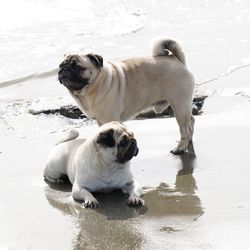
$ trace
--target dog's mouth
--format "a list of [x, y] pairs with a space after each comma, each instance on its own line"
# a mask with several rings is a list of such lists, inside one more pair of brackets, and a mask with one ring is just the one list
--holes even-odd
[[68, 64], [64, 64], [63, 66], [60, 66], [60, 69], [58, 73], [58, 78], [59, 82], [69, 89], [69, 90], [76, 91], [80, 90], [90, 83], [89, 82], [87, 78], [82, 77], [81, 73], [83, 69], [80, 66], [74, 67]]
[[130, 160], [135, 156], [137, 156], [139, 152], [139, 148], [137, 146], [137, 142], [133, 137], [130, 142], [130, 144], [129, 142], [126, 148], [122, 150], [117, 150], [120, 151], [117, 156], [117, 162], [122, 163], [128, 162]]

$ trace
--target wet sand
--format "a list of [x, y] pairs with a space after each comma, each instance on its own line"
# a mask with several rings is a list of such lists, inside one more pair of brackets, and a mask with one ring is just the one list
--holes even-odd
[[[126, 207], [126, 196], [118, 191], [108, 194], [96, 194], [101, 207], [95, 211], [82, 208], [80, 204], [73, 201], [70, 192], [71, 186], [58, 186], [50, 187], [43, 181], [42, 168], [48, 153], [54, 142], [59, 138], [60, 134], [37, 135], [27, 138], [18, 138], [2, 137], [0, 158], [1, 166], [0, 239], [2, 249], [249, 249], [250, 245], [249, 233], [250, 229], [250, 192], [248, 187], [250, 174], [248, 137], [250, 139], [250, 119], [246, 118], [247, 112], [244, 113], [244, 107], [249, 110], [249, 103], [240, 108], [242, 119], [238, 119], [231, 124], [226, 122], [235, 113], [205, 114], [196, 118], [196, 127], [194, 139], [194, 148], [190, 145], [188, 154], [181, 156], [174, 156], [169, 153], [179, 135], [175, 119], [163, 119], [126, 122], [127, 126], [135, 132], [140, 148], [140, 153], [132, 162], [132, 169], [137, 180], [143, 185], [145, 192], [145, 207], [137, 209]], [[84, 133], [90, 133], [96, 126], [80, 129]]]

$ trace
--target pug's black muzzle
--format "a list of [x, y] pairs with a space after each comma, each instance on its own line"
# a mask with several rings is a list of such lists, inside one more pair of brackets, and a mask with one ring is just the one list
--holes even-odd
[[70, 90], [76, 90], [74, 91], [80, 90], [84, 87], [89, 84], [88, 79], [82, 77], [81, 74], [81, 69], [76, 69], [69, 65], [65, 65], [61, 67], [58, 73], [58, 81]]
[[118, 153], [117, 157], [117, 161], [120, 163], [124, 163], [129, 161], [130, 160], [135, 156], [137, 156], [138, 152], [139, 152], [139, 148], [137, 146], [137, 141], [133, 138], [132, 138], [128, 147], [122, 151]]

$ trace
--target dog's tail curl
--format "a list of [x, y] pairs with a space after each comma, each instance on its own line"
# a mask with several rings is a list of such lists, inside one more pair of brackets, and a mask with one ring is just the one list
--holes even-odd
[[64, 136], [65, 137], [61, 138], [58, 142], [57, 141], [55, 145], [61, 144], [61, 143], [76, 139], [79, 135], [79, 132], [78, 131], [71, 129], [73, 130], [68, 131]]
[[170, 52], [174, 55], [185, 65], [185, 55], [180, 46], [176, 41], [169, 39], [160, 39], [154, 44], [153, 51], [152, 53], [154, 57], [159, 56], [166, 56], [170, 55]]

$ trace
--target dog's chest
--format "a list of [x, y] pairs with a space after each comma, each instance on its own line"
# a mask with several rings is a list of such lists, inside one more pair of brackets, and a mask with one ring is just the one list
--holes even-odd
[[119, 177], [121, 176], [116, 174], [112, 174], [109, 176], [105, 176], [105, 178], [103, 178], [101, 182], [102, 182], [102, 186], [105, 188], [109, 188], [110, 186], [110, 188], [115, 187], [120, 185], [118, 185], [122, 180], [123, 182], [123, 178]]
[[75, 100], [79, 106], [82, 112], [84, 112], [88, 117], [93, 119], [95, 118], [93, 113], [91, 109], [90, 108], [91, 104], [90, 106], [89, 103], [86, 97], [87, 96], [81, 96], [74, 94], [73, 94], [70, 92], [72, 96]]
[[88, 188], [90, 191], [94, 191], [109, 192], [115, 189], [118, 189], [123, 187], [129, 180], [127, 173], [122, 170], [118, 170], [116, 171], [108, 171], [103, 172], [99, 175], [96, 176], [90, 180], [86, 181], [88, 182], [87, 184]]
[[120, 188], [126, 184], [123, 183], [127, 181], [127, 177], [126, 174], [123, 173], [123, 171], [117, 171], [115, 172], [111, 172], [107, 173], [102, 177], [100, 181], [101, 187], [103, 190], [108, 189]]

